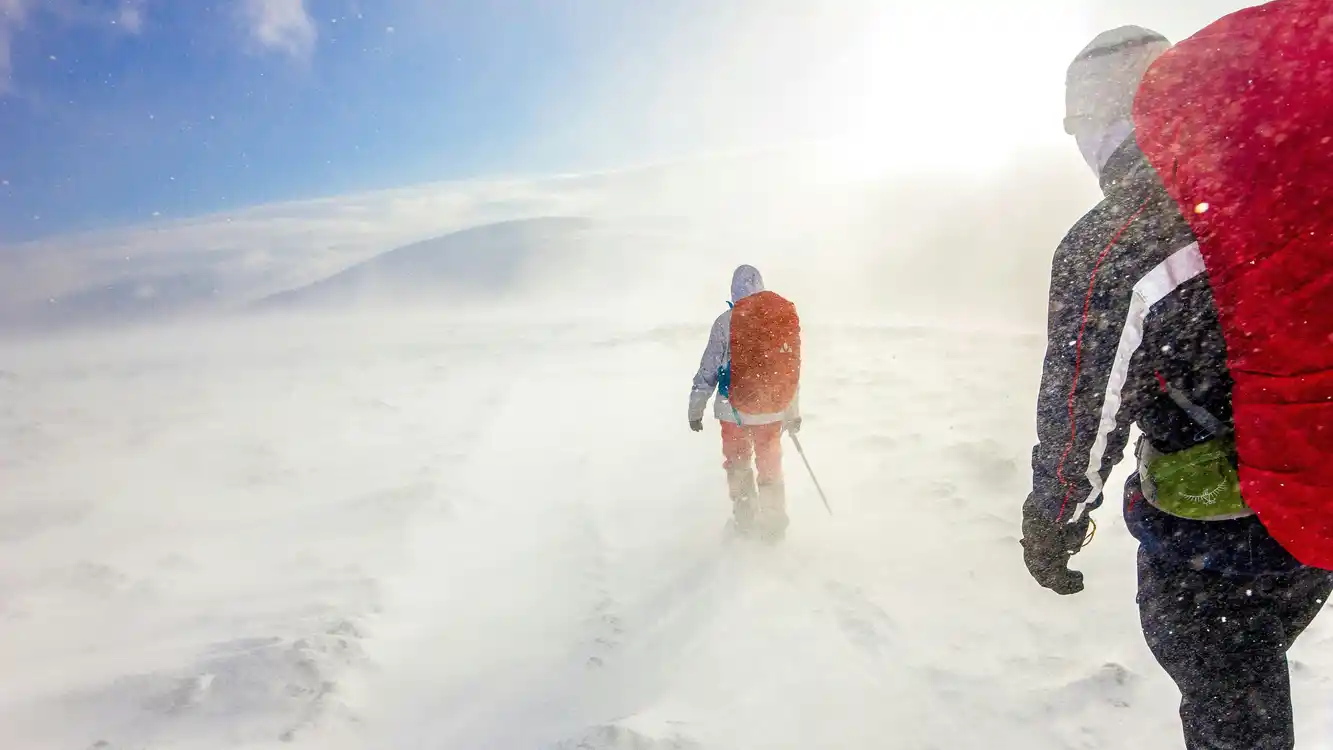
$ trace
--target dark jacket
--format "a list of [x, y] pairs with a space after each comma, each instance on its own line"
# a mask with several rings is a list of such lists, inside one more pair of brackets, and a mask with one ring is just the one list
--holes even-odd
[[[1033, 488], [1026, 511], [1060, 523], [1082, 523], [1089, 512], [1101, 504], [1104, 482], [1125, 451], [1131, 424], [1137, 424], [1144, 438], [1163, 454], [1181, 450], [1211, 438], [1168, 394], [1171, 387], [1230, 426], [1232, 381], [1226, 366], [1226, 349], [1211, 290], [1193, 234], [1131, 137], [1110, 159], [1100, 177], [1105, 199], [1072, 228], [1055, 253], [1050, 284], [1047, 345], [1037, 409], [1038, 443], [1033, 452]], [[1291, 569], [1299, 565], [1269, 536], [1257, 518], [1203, 522], [1171, 517], [1143, 501], [1133, 480], [1126, 491], [1125, 514], [1130, 528], [1149, 554], [1221, 571], [1250, 574]]]

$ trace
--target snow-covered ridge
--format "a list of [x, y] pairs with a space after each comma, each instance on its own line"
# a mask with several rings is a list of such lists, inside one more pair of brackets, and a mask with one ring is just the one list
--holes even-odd
[[497, 297], [509, 293], [526, 280], [531, 283], [543, 268], [552, 273], [564, 266], [585, 262], [591, 240], [587, 236], [594, 223], [579, 217], [542, 217], [489, 224], [459, 231], [391, 250], [319, 281], [264, 298], [255, 305], [260, 309], [296, 309], [307, 307], [346, 309], [368, 304], [392, 305], [433, 300], [447, 301]]
[[[726, 276], [737, 263], [749, 262], [789, 277], [791, 288], [807, 301], [819, 296], [881, 310], [922, 308], [964, 316], [984, 307], [987, 317], [1010, 317], [1040, 324], [1049, 255], [1065, 230], [1096, 197], [1083, 173], [1055, 169], [1038, 153], [1003, 175], [976, 179], [937, 174], [901, 175], [885, 182], [834, 179], [820, 173], [820, 161], [806, 156], [766, 154], [743, 158], [713, 158], [594, 174], [439, 184], [259, 207], [223, 214], [57, 237], [0, 249], [0, 334], [31, 329], [102, 327], [127, 323], [152, 324], [245, 309], [257, 301], [330, 279], [379, 257], [414, 257], [432, 277], [455, 272], [453, 297], [471, 281], [480, 282], [487, 297], [505, 273], [519, 272], [523, 293], [601, 296], [607, 292], [692, 305], [719, 304], [707, 279]], [[584, 242], [572, 243], [573, 230], [551, 229], [551, 248], [542, 252], [534, 232], [523, 242], [534, 251], [489, 265], [479, 256], [464, 262], [468, 237], [486, 249], [487, 238], [562, 218], [591, 222]], [[329, 285], [312, 295], [335, 295]], [[364, 281], [369, 268], [351, 274]]]

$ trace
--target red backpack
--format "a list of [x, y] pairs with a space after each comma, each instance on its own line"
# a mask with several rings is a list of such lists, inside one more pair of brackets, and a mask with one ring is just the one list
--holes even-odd
[[1277, 0], [1226, 16], [1163, 54], [1149, 69], [1136, 96], [1134, 114], [1137, 142], [1192, 227], [1205, 263], [1227, 345], [1227, 362], [1234, 381], [1233, 401], [1241, 492], [1271, 535], [1304, 564], [1333, 570], [1333, 0]]
[[794, 304], [770, 291], [762, 291], [737, 301], [731, 310], [730, 329], [730, 364], [728, 397], [734, 409], [747, 414], [770, 414], [784, 411], [796, 397], [800, 373], [800, 356], [801, 348], [799, 319]]

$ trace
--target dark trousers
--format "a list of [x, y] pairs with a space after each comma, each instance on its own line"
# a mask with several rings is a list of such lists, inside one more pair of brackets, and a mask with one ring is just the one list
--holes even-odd
[[1333, 587], [1333, 573], [1311, 568], [1276, 575], [1228, 576], [1154, 558], [1140, 549], [1138, 601], [1142, 626], [1150, 650], [1181, 691], [1180, 713], [1187, 750], [1287, 750], [1295, 746], [1287, 650], [1318, 613]]

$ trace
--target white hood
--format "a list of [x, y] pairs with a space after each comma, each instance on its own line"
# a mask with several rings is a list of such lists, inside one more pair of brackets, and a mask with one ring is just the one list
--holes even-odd
[[1156, 59], [1170, 47], [1170, 42], [1157, 32], [1135, 26], [1124, 26], [1101, 33], [1082, 50], [1069, 67], [1066, 76], [1066, 108], [1065, 131], [1076, 139], [1080, 151], [1092, 171], [1099, 176], [1111, 156], [1133, 134], [1132, 115], [1134, 98], [1144, 74]]

